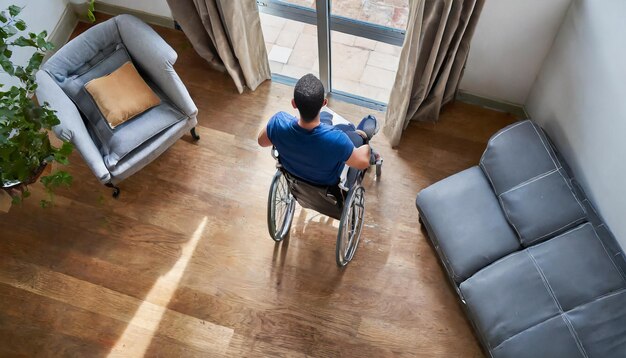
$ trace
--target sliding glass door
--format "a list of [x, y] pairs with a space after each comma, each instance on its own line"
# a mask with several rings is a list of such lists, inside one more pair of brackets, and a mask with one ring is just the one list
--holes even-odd
[[261, 12], [261, 20], [273, 74], [276, 79], [291, 82], [308, 73], [313, 73], [321, 79], [327, 90], [333, 95], [343, 97], [375, 106], [383, 106], [387, 102], [397, 69], [398, 58], [404, 37], [408, 12], [408, 0], [258, 0], [259, 8]]

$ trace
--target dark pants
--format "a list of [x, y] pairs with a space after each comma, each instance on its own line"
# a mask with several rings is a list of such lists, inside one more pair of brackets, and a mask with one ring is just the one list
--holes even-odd
[[[352, 123], [346, 124], [338, 124], [334, 125], [332, 122], [332, 114], [325, 112], [320, 112], [320, 122], [326, 124], [331, 125], [345, 133], [357, 148], [365, 144], [365, 140], [356, 132], [356, 127]], [[351, 188], [354, 184], [360, 171], [351, 167], [347, 172], [346, 187]]]
[[326, 124], [331, 125], [347, 134], [350, 140], [353, 142], [354, 146], [358, 148], [364, 144], [366, 144], [364, 140], [360, 135], [356, 133], [356, 127], [352, 124], [338, 124], [334, 125], [332, 122], [332, 115], [327, 112], [320, 112], [320, 122]]

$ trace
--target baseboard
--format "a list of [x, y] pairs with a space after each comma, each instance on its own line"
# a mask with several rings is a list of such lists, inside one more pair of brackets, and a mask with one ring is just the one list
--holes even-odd
[[55, 50], [48, 52], [44, 60], [48, 59], [53, 53], [67, 43], [76, 26], [78, 22], [78, 19], [70, 3], [68, 3], [61, 17], [57, 23], [54, 29], [50, 32], [48, 37], [48, 41], [52, 42], [55, 46]]
[[510, 113], [511, 114], [522, 119], [530, 118], [524, 106], [522, 105], [500, 100], [498, 100], [469, 93], [460, 89], [456, 97], [458, 101], [475, 105], [491, 109], [502, 112]]
[[173, 18], [168, 17], [164, 16], [151, 14], [143, 11], [132, 9], [126, 7], [115, 5], [98, 2], [96, 2], [95, 7], [95, 11], [114, 16], [122, 14], [129, 14], [134, 16], [149, 24], [161, 26], [174, 29], [175, 25]]

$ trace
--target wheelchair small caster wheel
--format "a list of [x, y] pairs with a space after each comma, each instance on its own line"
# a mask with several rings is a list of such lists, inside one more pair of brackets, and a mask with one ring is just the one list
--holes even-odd
[[375, 164], [376, 168], [376, 177], [378, 180], [381, 176], [382, 172], [382, 167], [383, 161], [382, 159], [378, 159]]
[[191, 136], [194, 141], [198, 141], [200, 138], [200, 136], [196, 133], [196, 129], [194, 126], [190, 131]]
[[112, 196], [114, 199], [118, 199], [121, 191], [119, 187], [111, 183], [106, 183], [105, 186], [113, 189]]

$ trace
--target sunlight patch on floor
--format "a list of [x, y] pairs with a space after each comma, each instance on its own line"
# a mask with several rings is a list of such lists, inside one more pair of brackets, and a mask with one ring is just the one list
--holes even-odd
[[[183, 244], [180, 256], [172, 268], [164, 275], [159, 278], [147, 295], [123, 333], [111, 351], [108, 357], [135, 356], [139, 357], [145, 355], [155, 334], [159, 331], [169, 303], [177, 289], [203, 233], [209, 218], [205, 216], [200, 224], [193, 234], [189, 241]], [[189, 332], [181, 332], [184, 338], [201, 347], [212, 342], [202, 342], [203, 335], [212, 333], [204, 330], [204, 334], [195, 330], [190, 324]], [[220, 326], [216, 326], [214, 332], [220, 337], [216, 337], [214, 333], [212, 338], [221, 338], [223, 344], [228, 344], [233, 331]], [[173, 322], [176, 326], [187, 326], [187, 322], [183, 322], [179, 319]], [[193, 317], [184, 316], [182, 320], [199, 320]], [[176, 339], [181, 337], [171, 337]]]

